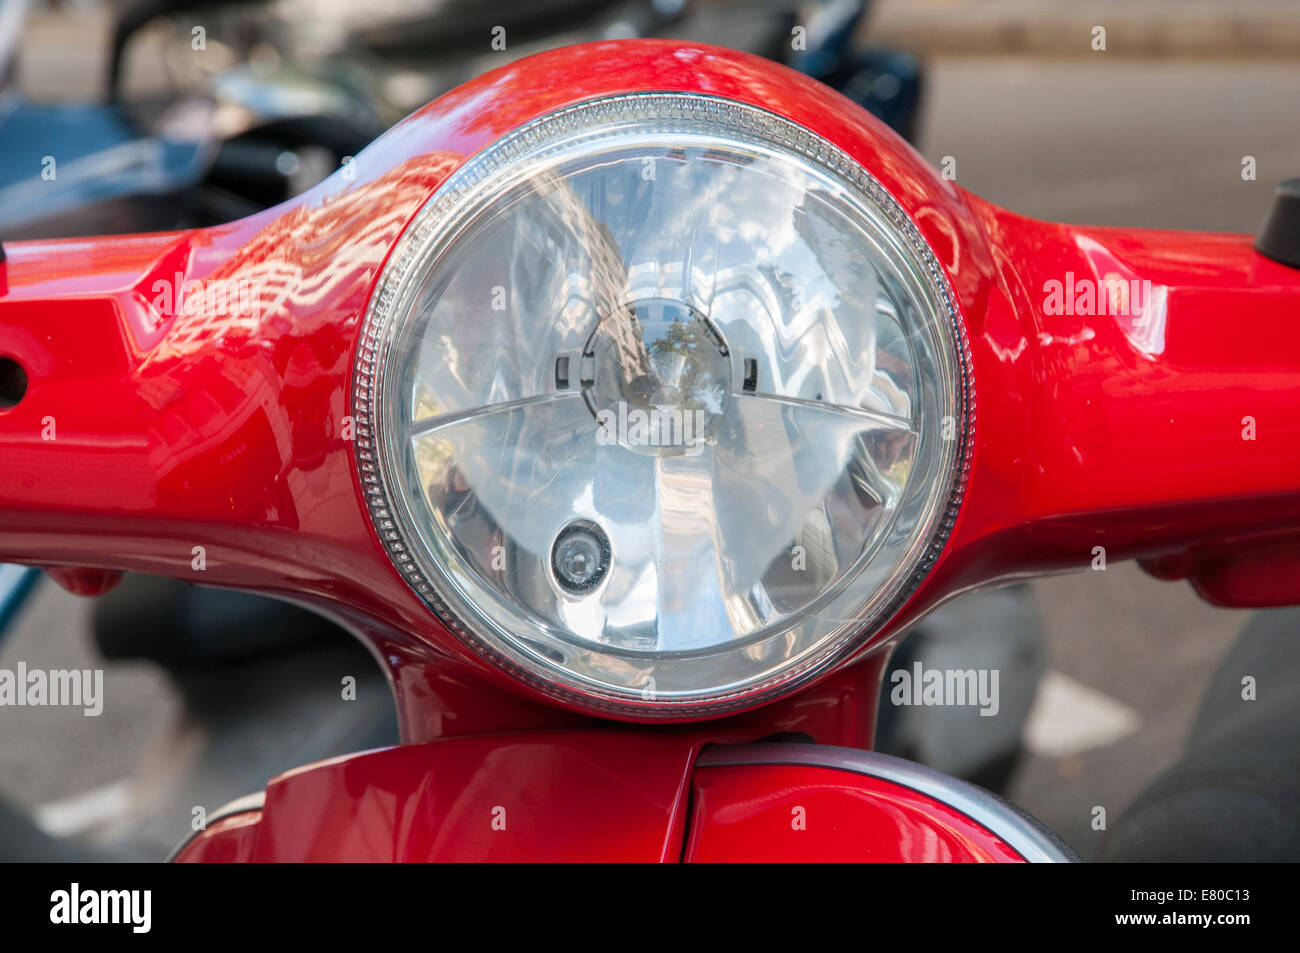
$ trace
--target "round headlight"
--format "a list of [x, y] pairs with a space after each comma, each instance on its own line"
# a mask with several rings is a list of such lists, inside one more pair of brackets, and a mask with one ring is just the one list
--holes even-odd
[[372, 517], [394, 563], [416, 592], [461, 639], [521, 679], [591, 710], [644, 717], [686, 717], [742, 708], [800, 684], [853, 652], [894, 613], [927, 571], [947, 535], [960, 499], [969, 415], [965, 345], [940, 268], [912, 223], [880, 185], [846, 154], [801, 127], [760, 109], [697, 94], [636, 94], [591, 101], [538, 118], [472, 156], [429, 200], [396, 247], [371, 300], [355, 369], [359, 466]]

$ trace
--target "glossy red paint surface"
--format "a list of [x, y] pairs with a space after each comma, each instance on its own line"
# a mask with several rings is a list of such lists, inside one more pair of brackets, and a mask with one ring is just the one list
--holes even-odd
[[[703, 90], [782, 110], [842, 145], [917, 201], [933, 187], [947, 204], [958, 194], [924, 167], [904, 143], [829, 89], [763, 60], [723, 50], [641, 42], [593, 45], [537, 57], [476, 79], [405, 120], [359, 157], [351, 168], [286, 205], [226, 226], [180, 234], [9, 244], [0, 309], [0, 348], [27, 367], [32, 384], [24, 401], [0, 416], [0, 452], [13, 462], [0, 485], [0, 558], [38, 564], [155, 572], [206, 584], [262, 591], [311, 605], [353, 628], [377, 647], [394, 677], [406, 740], [423, 741], [472, 722], [491, 730], [573, 723], [536, 705], [539, 695], [487, 665], [447, 632], [392, 569], [362, 507], [345, 417], [359, 322], [378, 272], [406, 222], [465, 156], [538, 113], [597, 95], [645, 89]], [[448, 683], [501, 686], [533, 700], [449, 711], [441, 706]], [[832, 742], [864, 743], [871, 725], [858, 723]], [[808, 710], [826, 708], [814, 688]]]
[[[1022, 862], [1022, 856], [1001, 837], [950, 804], [893, 781], [820, 765], [695, 763], [702, 747], [692, 732], [651, 734], [625, 731], [517, 734], [442, 741], [363, 753], [304, 767], [271, 781], [263, 808], [221, 818], [186, 844], [176, 857], [179, 862], [566, 861], [665, 862], [679, 861]], [[743, 750], [760, 751], [774, 746], [756, 745]]]
[[[550, 705], [539, 703], [485, 684], [480, 677], [449, 665], [424, 664], [401, 655], [402, 646], [376, 639], [395, 674], [396, 693], [405, 741], [428, 741], [441, 738], [526, 729], [570, 730], [602, 724], [591, 717]], [[888, 655], [880, 650], [856, 664], [835, 672], [805, 691], [762, 708], [709, 722], [699, 730], [702, 739], [713, 742], [747, 742], [781, 732], [805, 735], [816, 743], [869, 748], [873, 742], [881, 678]]]
[[248, 811], [217, 820], [187, 843], [173, 860], [179, 863], [245, 863], [254, 861], [256, 841], [262, 818], [261, 811]]
[[76, 595], [91, 597], [101, 595], [111, 590], [120, 582], [123, 574], [119, 571], [111, 570], [53, 566], [46, 569], [47, 575], [66, 590]]
[[632, 735], [627, 732], [584, 732], [479, 737], [384, 749], [311, 765], [271, 780], [262, 811], [225, 818], [185, 846], [178, 861], [232, 860], [289, 862], [442, 861], [675, 861], [680, 859], [687, 817], [690, 770], [699, 743], [687, 735]]
[[[588, 723], [493, 669], [452, 638], [392, 569], [364, 512], [345, 420], [359, 322], [383, 262], [415, 211], [470, 153], [544, 111], [596, 96], [644, 90], [705, 91], [770, 109], [808, 127], [857, 158], [903, 206], [932, 246], [955, 293], [971, 350], [976, 408], [968, 490], [948, 546], [911, 600], [882, 632], [864, 634], [863, 654], [877, 648], [946, 596], [1000, 577], [1089, 565], [1101, 546], [1109, 559], [1138, 558], [1163, 577], [1190, 579], [1206, 597], [1229, 604], [1300, 602], [1300, 342], [1294, 331], [1300, 274], [1255, 254], [1248, 237], [1087, 228], [1032, 221], [991, 206], [941, 178], [899, 138], [835, 92], [767, 61], [715, 48], [638, 41], [596, 44], [538, 55], [470, 82], [403, 121], [342, 172], [284, 206], [225, 226], [177, 234], [9, 244], [0, 272], [0, 354], [20, 361], [31, 380], [26, 398], [0, 415], [0, 560], [105, 570], [140, 570], [289, 597], [328, 613], [369, 640], [393, 676], [406, 741], [524, 728], [566, 728]], [[865, 745], [881, 657], [877, 651], [867, 665], [832, 674], [797, 698], [716, 723], [720, 739], [800, 723], [820, 740]], [[1151, 282], [1140, 309], [1051, 305], [1051, 283]], [[359, 804], [369, 795], [327, 772]]]
[[[1300, 273], [1256, 254], [1248, 237], [1068, 226], [1030, 221], [973, 199], [996, 261], [991, 283], [964, 301], [975, 353], [980, 418], [971, 485], [955, 536], [933, 585], [954, 585], [959, 580], [1088, 564], [1095, 546], [1105, 547], [1107, 559], [1138, 558], [1160, 564], [1179, 553], [1198, 557], [1167, 577], [1193, 577], [1210, 561], [1250, 558], [1261, 544], [1293, 545], [1300, 520], [1300, 343], [1292, 319], [1300, 302]], [[1145, 314], [1048, 314], [1045, 287], [1072, 279], [1149, 282]], [[1280, 561], [1251, 586], [1235, 591], [1223, 577], [1215, 601], [1250, 606], [1267, 590], [1278, 604], [1300, 600], [1300, 583]]]
[[957, 810], [922, 793], [888, 781], [829, 768], [798, 765], [747, 765], [699, 768], [694, 775], [692, 824], [684, 859], [693, 862], [1019, 862], [1024, 859], [1003, 840]]

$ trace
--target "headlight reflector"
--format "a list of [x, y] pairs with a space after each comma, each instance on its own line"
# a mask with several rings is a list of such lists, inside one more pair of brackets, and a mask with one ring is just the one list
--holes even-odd
[[960, 499], [970, 413], [965, 348], [954, 307], [933, 255], [894, 200], [851, 158], [805, 129], [763, 110], [697, 94], [635, 94], [588, 102], [534, 120], [473, 156], [430, 199], [394, 250], [370, 304], [357, 361], [358, 457], [370, 511], [395, 564], [422, 598], [470, 645], [537, 687], [593, 710], [647, 717], [684, 717], [732, 710], [792, 688], [849, 654], [909, 596], [942, 545]]

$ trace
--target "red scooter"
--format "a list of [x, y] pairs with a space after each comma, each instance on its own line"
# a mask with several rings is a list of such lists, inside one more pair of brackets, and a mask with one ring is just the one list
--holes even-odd
[[[301, 767], [214, 815], [175, 855], [178, 861], [477, 860], [1070, 860], [1073, 853], [1032, 819], [981, 789], [869, 749], [888, 651], [927, 610], [972, 587], [1109, 560], [1131, 559], [1223, 606], [1300, 604], [1300, 364], [1290, 353], [1300, 280], [1288, 197], [1255, 248], [1250, 237], [1067, 226], [1025, 219], [964, 192], [860, 107], [807, 77], [749, 54], [666, 41], [610, 41], [543, 53], [484, 75], [410, 116], [317, 187], [271, 210], [225, 225], [177, 233], [4, 244], [0, 290], [0, 561], [42, 566], [74, 592], [100, 594], [131, 570], [261, 593], [305, 605], [356, 632], [391, 677], [404, 744]], [[946, 672], [906, 690], [953, 704], [996, 701], [996, 672]]]

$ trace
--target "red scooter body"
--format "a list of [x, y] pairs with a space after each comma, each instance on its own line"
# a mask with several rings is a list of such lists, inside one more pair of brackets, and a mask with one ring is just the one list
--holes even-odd
[[1022, 862], [1066, 859], [1069, 852], [1034, 822], [983, 791], [905, 761], [855, 749], [819, 745], [763, 744], [707, 747], [692, 733], [593, 730], [563, 733], [519, 733], [398, 746], [311, 765], [273, 779], [264, 797], [246, 799], [209, 819], [207, 828], [177, 852], [182, 862], [573, 861], [602, 862], [729, 861]]
[[[1136, 558], [1161, 578], [1186, 578], [1211, 602], [1238, 607], [1300, 603], [1300, 361], [1292, 322], [1300, 300], [1300, 272], [1260, 256], [1249, 237], [1070, 226], [1033, 221], [992, 206], [944, 179], [899, 138], [842, 96], [792, 71], [740, 52], [655, 41], [617, 41], [553, 51], [508, 65], [449, 93], [399, 124], [342, 170], [292, 202], [225, 226], [168, 234], [5, 244], [0, 273], [0, 354], [25, 370], [26, 394], [0, 414], [0, 560], [57, 568], [60, 581], [83, 592], [103, 591], [120, 571], [148, 572], [291, 599], [338, 620], [367, 641], [391, 677], [404, 745], [307, 767], [273, 780], [263, 801], [214, 822], [179, 854], [181, 860], [695, 859], [1048, 859], [1063, 855], [1035, 826], [987, 794], [868, 753], [884, 658], [892, 641], [943, 599], [995, 580], [1089, 565], [1102, 547], [1107, 560]], [[590, 98], [637, 91], [697, 91], [769, 109], [847, 151], [887, 189], [921, 230], [953, 288], [970, 350], [974, 415], [965, 499], [944, 550], [906, 604], [847, 661], [806, 690], [773, 704], [698, 723], [618, 726], [507, 675], [455, 638], [395, 571], [365, 510], [355, 445], [347, 432], [362, 319], [384, 263], [415, 212], [470, 155], [531, 118]], [[1053, 312], [1043, 289], [1068, 275], [1091, 281], [1149, 282], [1153, 291], [1141, 316]], [[202, 296], [212, 286], [257, 289], [253, 322]], [[752, 743], [786, 731], [810, 736], [820, 747]]]

